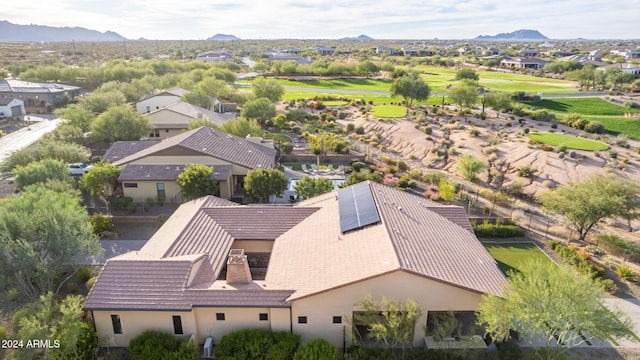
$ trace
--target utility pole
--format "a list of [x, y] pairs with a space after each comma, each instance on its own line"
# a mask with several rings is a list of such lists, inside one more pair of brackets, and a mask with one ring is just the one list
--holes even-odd
[[127, 53], [126, 44], [126, 40], [123, 40], [124, 56], [126, 60], [127, 58]]

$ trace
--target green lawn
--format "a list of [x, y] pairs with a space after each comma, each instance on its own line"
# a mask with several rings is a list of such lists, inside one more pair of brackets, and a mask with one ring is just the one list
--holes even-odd
[[483, 245], [497, 262], [499, 267], [505, 274], [510, 270], [518, 271], [519, 266], [524, 262], [530, 260], [551, 261], [535, 244], [531, 243], [484, 243]]
[[564, 144], [570, 149], [583, 150], [604, 150], [608, 149], [608, 145], [600, 142], [583, 138], [577, 136], [554, 133], [547, 133], [543, 132], [541, 133], [531, 133], [527, 136], [532, 139], [550, 145], [556, 146]]
[[[400, 97], [394, 97], [377, 94], [359, 94], [339, 92], [340, 91], [332, 92], [327, 92], [326, 89], [319, 89], [319, 91], [288, 90], [286, 90], [282, 99], [287, 100], [310, 99], [316, 96], [331, 95], [338, 97], [339, 96], [350, 99], [359, 99], [363, 100], [367, 103], [370, 101], [377, 105], [384, 104], [388, 104], [392, 102], [400, 102], [404, 100]], [[418, 102], [414, 102], [414, 104], [441, 105], [442, 101], [442, 97], [429, 97], [426, 101]]]
[[585, 119], [591, 121], [598, 121], [602, 123], [606, 131], [615, 135], [620, 134], [625, 134], [632, 138], [636, 139], [640, 139], [640, 118], [609, 117], [605, 118], [586, 116], [585, 115]]
[[542, 110], [543, 109], [561, 115], [569, 113], [578, 113], [586, 116], [590, 115], [597, 116], [624, 116], [625, 113], [629, 112], [633, 113], [634, 109], [628, 107], [620, 106], [599, 98], [560, 98], [556, 99], [545, 99], [538, 102], [522, 104], [526, 108], [535, 107]]
[[343, 106], [347, 104], [347, 102], [346, 101], [336, 100], [329, 100], [327, 101], [323, 101], [322, 103], [327, 106]]
[[273, 139], [278, 142], [278, 141], [281, 143], [292, 142], [292, 139], [288, 136], [284, 134], [271, 132], [266, 132], [263, 137], [266, 139]]
[[372, 111], [372, 115], [383, 118], [400, 118], [406, 116], [407, 108], [403, 106], [379, 105], [374, 107]]
[[283, 86], [306, 88], [312, 88], [332, 90], [349, 90], [372, 91], [382, 91], [387, 92], [390, 88], [392, 80], [355, 79], [314, 80], [307, 80], [303, 81], [280, 79], [273, 79]]

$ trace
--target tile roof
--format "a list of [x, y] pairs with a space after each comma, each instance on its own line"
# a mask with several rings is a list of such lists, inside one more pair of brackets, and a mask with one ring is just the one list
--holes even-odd
[[181, 88], [175, 88], [170, 90], [160, 91], [156, 90], [150, 93], [143, 95], [138, 102], [157, 96], [168, 96], [166, 95], [172, 96], [181, 97], [188, 93], [189, 93], [189, 91]]
[[29, 93], [57, 93], [74, 90], [79, 90], [80, 87], [55, 83], [42, 83], [26, 81], [15, 79], [5, 79], [0, 81], [0, 92]]
[[182, 311], [189, 310], [193, 307], [206, 306], [244, 307], [255, 306], [284, 307], [289, 305], [286, 300], [293, 291], [289, 290], [268, 290], [261, 288], [242, 288], [229, 287], [225, 289], [208, 289], [204, 290], [190, 289], [186, 286], [194, 261], [168, 259], [140, 261], [115, 259], [107, 262], [95, 283], [100, 285], [92, 288], [84, 304], [84, 310], [169, 310]]
[[[185, 165], [149, 165], [127, 164], [123, 168], [117, 181], [134, 181], [177, 180], [178, 177], [184, 170]], [[214, 169], [213, 178], [220, 181], [228, 180], [230, 178], [232, 171], [232, 165], [214, 165]]]
[[108, 149], [105, 153], [103, 157], [103, 161], [114, 162], [120, 160], [138, 152], [159, 143], [159, 141], [152, 141], [118, 141], [113, 143]]
[[217, 130], [207, 127], [201, 127], [196, 129], [168, 138], [152, 146], [114, 162], [114, 165], [122, 165], [173, 147], [180, 147], [194, 151], [235, 164], [251, 169], [262, 167], [272, 167], [275, 162], [276, 150], [254, 143], [242, 138]]
[[9, 105], [12, 101], [16, 100], [21, 103], [24, 101], [11, 97], [0, 97], [0, 106], [5, 106]]

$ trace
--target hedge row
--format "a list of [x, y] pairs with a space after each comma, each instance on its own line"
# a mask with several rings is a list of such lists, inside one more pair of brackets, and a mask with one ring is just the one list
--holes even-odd
[[571, 245], [567, 246], [562, 244], [557, 240], [549, 241], [549, 246], [568, 263], [574, 267], [578, 272], [593, 280], [601, 279], [604, 275], [604, 269], [591, 260], [591, 256], [586, 252], [575, 246]]
[[490, 224], [487, 219], [481, 224], [477, 224], [472, 221], [472, 227], [476, 235], [476, 236], [486, 238], [503, 238], [520, 237], [524, 236], [524, 231], [519, 226], [510, 224], [504, 224], [500, 221], [498, 221], [494, 224]]

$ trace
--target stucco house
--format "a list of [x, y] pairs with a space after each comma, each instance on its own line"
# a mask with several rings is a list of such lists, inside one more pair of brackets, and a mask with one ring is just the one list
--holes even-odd
[[221, 125], [226, 122], [235, 118], [235, 113], [226, 113], [222, 114], [185, 102], [179, 101], [175, 103], [143, 115], [147, 118], [152, 128], [148, 138], [157, 139], [165, 139], [179, 134], [188, 129], [191, 122], [195, 120], [208, 120], [218, 125]]
[[24, 105], [24, 101], [15, 98], [7, 97], [0, 97], [0, 118], [7, 117], [19, 117], [25, 115], [26, 113]]
[[249, 140], [207, 127], [202, 127], [159, 141], [125, 141], [115, 142], [104, 155], [103, 159], [123, 168], [118, 180], [122, 184], [124, 196], [132, 197], [136, 201], [144, 201], [149, 198], [164, 198], [169, 200], [182, 201], [179, 187], [176, 181], [179, 174], [184, 170], [184, 166], [191, 164], [206, 164], [214, 167], [214, 178], [219, 181], [219, 196], [227, 199], [231, 198], [242, 189], [244, 178], [249, 170], [262, 167], [273, 167], [275, 163], [276, 151], [273, 147], [273, 143], [258, 143], [259, 139]]
[[81, 87], [54, 83], [41, 83], [18, 80], [19, 79], [5, 79], [0, 81], [0, 97], [16, 98], [22, 100], [27, 107], [43, 107], [49, 104], [55, 104], [64, 100], [66, 93], [71, 99], [80, 94]]
[[182, 97], [190, 91], [180, 88], [173, 89], [162, 91], [157, 91], [144, 95], [135, 105], [139, 114], [146, 114], [174, 104], [180, 101]]
[[501, 62], [502, 67], [518, 69], [528, 69], [537, 70], [541, 69], [550, 62], [537, 58], [512, 57], [505, 57]]
[[[376, 183], [364, 182], [300, 202], [292, 206], [243, 206], [211, 196], [184, 203], [139, 251], [127, 253], [107, 261], [85, 301], [84, 309], [90, 312], [103, 346], [126, 346], [131, 339], [147, 329], [160, 329], [177, 335], [194, 336], [200, 345], [210, 336], [216, 342], [228, 332], [243, 328], [263, 328], [300, 334], [303, 342], [319, 336], [340, 347], [352, 345], [351, 324], [357, 302], [369, 294], [379, 301], [383, 296], [397, 301], [416, 300], [424, 312], [415, 327], [413, 345], [425, 346], [424, 327], [436, 313], [452, 310], [458, 315], [472, 316], [485, 293], [500, 295], [506, 280], [495, 261], [475, 236], [463, 208], [444, 205]], [[364, 324], [355, 324], [359, 332]]]

